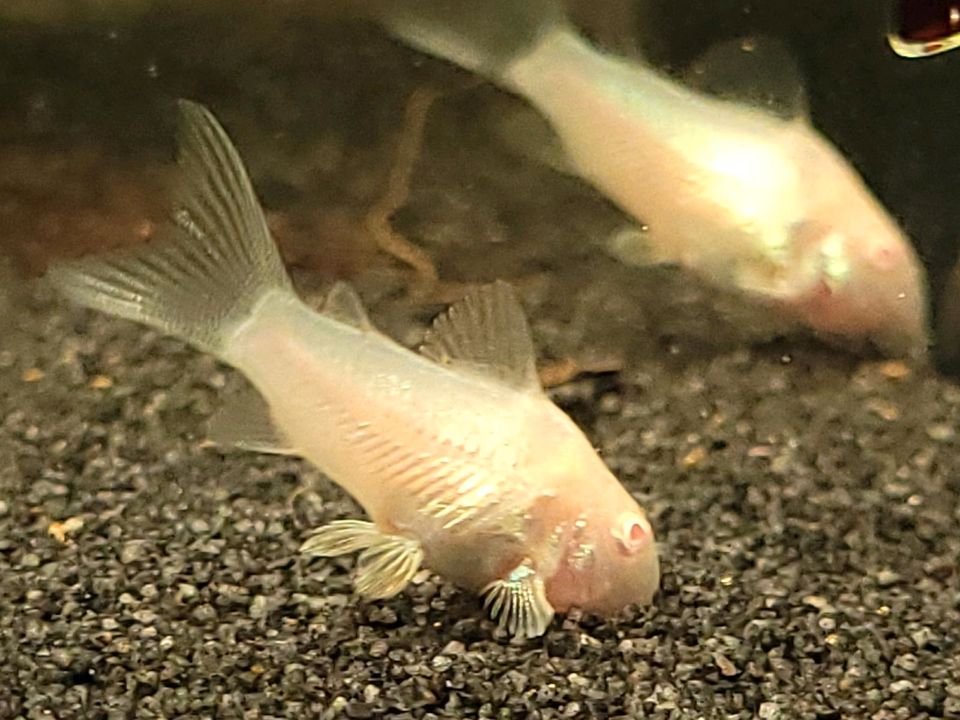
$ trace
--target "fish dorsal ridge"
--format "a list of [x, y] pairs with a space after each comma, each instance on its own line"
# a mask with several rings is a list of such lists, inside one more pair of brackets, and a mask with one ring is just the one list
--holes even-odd
[[465, 296], [437, 318], [428, 332], [420, 349], [421, 353], [441, 365], [457, 367], [493, 378], [521, 390], [538, 392], [541, 388], [536, 369], [534, 348], [528, 324], [521, 305], [512, 286], [505, 282], [498, 281], [488, 285], [472, 288]]
[[373, 326], [364, 308], [362, 300], [354, 288], [348, 282], [338, 281], [332, 287], [326, 297], [322, 310], [322, 314], [341, 323], [363, 330], [372, 330]]
[[689, 86], [724, 100], [746, 104], [786, 120], [806, 120], [810, 115], [802, 74], [794, 55], [781, 40], [764, 36], [730, 39], [713, 46], [687, 68], [684, 77]]

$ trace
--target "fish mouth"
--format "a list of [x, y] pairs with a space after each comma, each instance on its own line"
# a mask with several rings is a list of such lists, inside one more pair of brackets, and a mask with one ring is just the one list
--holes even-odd
[[816, 286], [795, 302], [789, 304], [788, 309], [820, 338], [834, 344], [859, 352], [871, 347], [885, 356], [922, 358], [926, 354], [928, 339], [925, 301], [910, 289], [900, 290], [886, 286], [879, 289], [853, 281], [843, 284], [834, 284], [823, 278]]
[[554, 577], [547, 583], [547, 598], [557, 611], [565, 612], [575, 608], [604, 617], [611, 617], [621, 613], [624, 609], [635, 605], [640, 606], [650, 605], [659, 590], [660, 582], [659, 560], [655, 557], [643, 563], [642, 569], [631, 569], [631, 574], [642, 573], [642, 580], [632, 580], [627, 588], [617, 583], [623, 578], [616, 572], [611, 580], [598, 581], [593, 577]]

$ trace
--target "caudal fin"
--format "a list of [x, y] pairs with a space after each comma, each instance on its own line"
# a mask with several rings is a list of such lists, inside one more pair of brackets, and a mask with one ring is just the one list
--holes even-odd
[[131, 251], [55, 264], [48, 274], [54, 285], [70, 300], [101, 311], [147, 324], [214, 354], [222, 355], [224, 343], [239, 323], [248, 318], [257, 302], [269, 291], [293, 292], [291, 284], [239, 156], [222, 127], [208, 110], [197, 103], [180, 100], [178, 163], [182, 172], [176, 191], [170, 226], [164, 229], [167, 236]]
[[429, 54], [445, 59], [497, 82], [511, 62], [528, 52], [545, 31], [557, 24], [566, 22], [561, 0], [381, 0], [373, 4], [379, 21], [390, 32], [409, 45]]

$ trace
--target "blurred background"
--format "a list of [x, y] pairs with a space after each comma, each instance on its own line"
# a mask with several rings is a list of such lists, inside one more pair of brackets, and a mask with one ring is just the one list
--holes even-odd
[[[18, 274], [37, 275], [51, 257], [103, 249], [148, 238], [165, 209], [163, 188], [172, 155], [173, 99], [187, 97], [209, 104], [233, 135], [249, 167], [288, 262], [312, 278], [351, 277], [388, 298], [421, 276], [409, 269], [429, 263], [443, 281], [481, 280], [499, 276], [528, 281], [534, 295], [585, 331], [576, 344], [623, 354], [679, 344], [694, 351], [776, 337], [785, 329], [669, 271], [625, 269], [602, 252], [603, 244], [627, 219], [585, 184], [561, 175], [511, 148], [490, 119], [513, 111], [519, 102], [451, 66], [419, 56], [363, 20], [364, 0], [222, 3], [215, 0], [6, 0], [0, 10], [0, 241]], [[910, 62], [892, 52], [885, 39], [888, 9], [885, 3], [810, 3], [673, 0], [570, 1], [572, 14], [597, 43], [625, 54], [640, 52], [657, 66], [679, 71], [716, 42], [756, 33], [781, 38], [794, 51], [807, 81], [814, 123], [846, 154], [913, 238], [928, 269], [937, 333], [937, 362], [949, 372], [960, 369], [960, 272], [956, 271], [960, 204], [954, 201], [960, 142], [954, 127], [960, 104], [953, 80], [960, 71], [960, 52]], [[378, 211], [408, 246], [392, 247], [376, 233]], [[398, 151], [413, 142], [415, 153], [404, 172]], [[403, 174], [401, 198], [388, 189]]]

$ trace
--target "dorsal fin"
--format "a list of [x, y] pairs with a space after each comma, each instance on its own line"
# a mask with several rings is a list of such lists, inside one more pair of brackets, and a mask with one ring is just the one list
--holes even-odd
[[564, 148], [561, 140], [548, 120], [541, 114], [528, 105], [517, 100], [505, 108], [503, 102], [492, 105], [485, 111], [483, 121], [505, 146], [522, 157], [543, 165], [559, 173], [573, 176], [577, 175], [578, 171]]
[[253, 387], [247, 387], [226, 399], [224, 405], [212, 418], [208, 426], [208, 438], [219, 446], [232, 446], [245, 450], [270, 454], [293, 455], [297, 454], [273, 423], [267, 403]]
[[807, 119], [809, 112], [802, 74], [794, 56], [783, 42], [769, 37], [759, 36], [729, 40], [713, 46], [687, 69], [685, 76], [688, 85], [725, 100], [745, 103], [787, 120]]
[[360, 297], [354, 288], [349, 283], [342, 281], [337, 281], [329, 291], [323, 305], [322, 313], [330, 318], [347, 325], [363, 330], [372, 330], [373, 326], [367, 315]]
[[464, 297], [436, 319], [427, 334], [420, 350], [423, 355], [442, 365], [457, 366], [492, 377], [519, 389], [531, 391], [541, 389], [536, 369], [534, 348], [525, 315], [514, 290], [508, 283], [498, 281], [493, 284], [472, 288]]

